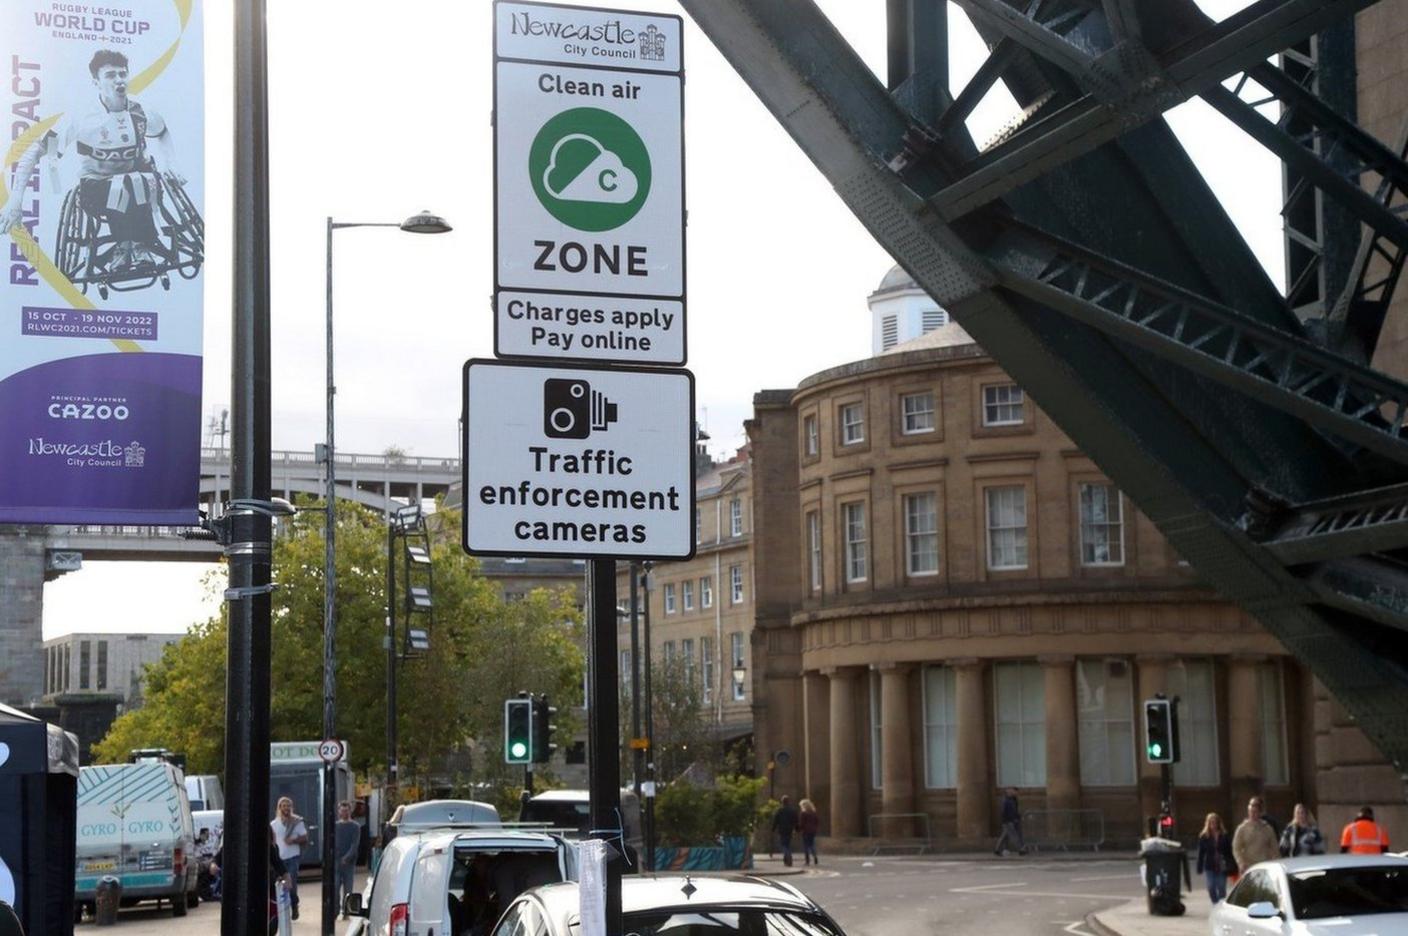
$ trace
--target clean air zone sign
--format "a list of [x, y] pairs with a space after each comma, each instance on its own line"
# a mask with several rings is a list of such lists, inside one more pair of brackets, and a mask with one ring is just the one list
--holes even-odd
[[522, 2], [498, 2], [495, 6], [495, 257], [496, 355], [674, 365], [685, 363], [685, 252], [684, 223], [682, 20], [678, 17]]

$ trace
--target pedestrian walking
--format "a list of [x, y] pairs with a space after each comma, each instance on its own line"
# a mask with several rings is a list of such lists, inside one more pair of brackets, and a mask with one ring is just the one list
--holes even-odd
[[277, 801], [277, 813], [270, 825], [278, 849], [279, 857], [285, 867], [288, 879], [293, 920], [299, 917], [299, 900], [297, 884], [302, 847], [310, 841], [304, 819], [293, 811], [293, 802], [290, 797], [284, 796]]
[[1001, 820], [1002, 830], [994, 849], [994, 854], [1001, 856], [1008, 852], [1008, 845], [1013, 845], [1021, 855], [1027, 854], [1021, 827], [1021, 816], [1016, 787], [1007, 787], [1001, 806]]
[[[335, 826], [335, 853], [337, 857], [336, 873], [337, 889], [337, 907], [342, 908], [347, 895], [355, 891], [355, 869], [360, 840], [361, 825], [352, 818], [352, 803], [343, 801], [338, 807], [338, 819]], [[344, 909], [340, 916], [345, 919], [347, 915]]]
[[1295, 804], [1292, 822], [1286, 826], [1281, 835], [1280, 844], [1280, 854], [1284, 857], [1295, 857], [1305, 855], [1321, 855], [1325, 853], [1323, 837], [1312, 814], [1302, 803]]
[[1341, 853], [1378, 855], [1389, 852], [1389, 838], [1387, 832], [1375, 822], [1372, 808], [1366, 805], [1359, 810], [1357, 818], [1345, 826], [1342, 832], [1340, 847]]
[[1260, 862], [1274, 860], [1280, 857], [1278, 838], [1272, 826], [1263, 818], [1264, 802], [1260, 796], [1254, 796], [1248, 802], [1247, 817], [1237, 828], [1234, 834], [1232, 847], [1235, 861], [1240, 873], [1245, 873], [1251, 866]]
[[781, 797], [780, 806], [773, 816], [772, 828], [780, 843], [783, 856], [784, 865], [792, 866], [792, 836], [798, 827], [799, 817], [797, 809], [792, 804], [789, 796], [785, 795]]
[[1229, 875], [1236, 873], [1237, 867], [1232, 848], [1232, 841], [1219, 815], [1215, 812], [1207, 814], [1204, 826], [1198, 838], [1197, 873], [1204, 875], [1210, 901], [1215, 904], [1226, 898]]
[[819, 815], [811, 799], [805, 798], [800, 801], [799, 826], [804, 854], [804, 864], [819, 864], [815, 843], [819, 828]]

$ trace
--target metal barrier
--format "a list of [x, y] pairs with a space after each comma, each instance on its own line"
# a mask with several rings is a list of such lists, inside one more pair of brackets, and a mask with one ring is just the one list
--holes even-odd
[[914, 850], [914, 854], [923, 854], [932, 850], [933, 842], [930, 825], [930, 816], [923, 812], [909, 812], [907, 813], [881, 813], [873, 814], [868, 817], [867, 829], [869, 838], [877, 838], [875, 827], [877, 821], [900, 820], [922, 820], [922, 841], [885, 843], [880, 841], [873, 849], [872, 856], [878, 855], [887, 850]]
[[1067, 850], [1074, 847], [1098, 851], [1105, 842], [1105, 826], [1103, 812], [1097, 809], [1071, 809], [1067, 810], [1032, 810], [1024, 813], [1022, 831], [1025, 844], [1032, 849], [1054, 849]]

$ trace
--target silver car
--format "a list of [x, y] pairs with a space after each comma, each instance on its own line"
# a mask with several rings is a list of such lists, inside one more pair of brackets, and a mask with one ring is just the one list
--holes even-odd
[[[747, 875], [693, 877], [682, 875], [657, 876], [643, 875], [622, 878], [623, 931], [641, 936], [765, 936], [844, 936], [843, 931], [819, 905], [786, 882]], [[509, 907], [494, 929], [492, 936], [578, 936], [580, 929], [580, 895], [576, 882], [540, 887], [523, 895]]]
[[1210, 936], [1323, 936], [1368, 936], [1372, 934], [1408, 933], [1408, 859], [1390, 855], [1343, 855], [1311, 856], [1259, 863], [1246, 870], [1228, 898], [1213, 907], [1209, 917]]

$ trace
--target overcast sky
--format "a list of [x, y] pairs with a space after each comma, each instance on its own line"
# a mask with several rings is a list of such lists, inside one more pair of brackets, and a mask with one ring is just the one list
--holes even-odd
[[[407, 235], [393, 229], [346, 230], [336, 234], [337, 445], [340, 452], [376, 453], [395, 445], [416, 456], [457, 456], [461, 364], [469, 357], [492, 356], [491, 4], [486, 0], [269, 0], [273, 419], [274, 448], [307, 451], [324, 436], [324, 221], [397, 221], [425, 207], [446, 216], [456, 231], [440, 236]], [[892, 263], [730, 66], [686, 16], [689, 352], [701, 413], [718, 455], [739, 447], [755, 390], [790, 387], [812, 372], [869, 355], [868, 295]], [[205, 0], [207, 126], [205, 420], [218, 419], [230, 399], [232, 0]], [[93, 562], [45, 588], [44, 636], [91, 629], [180, 631], [217, 607], [201, 581], [209, 565]], [[1281, 282], [1278, 163], [1199, 101], [1170, 113], [1170, 121], [1275, 281]], [[882, 3], [820, 0], [820, 4], [872, 69], [883, 76], [885, 45]], [[987, 54], [965, 19], [951, 11], [951, 85], [960, 87]], [[1009, 96], [995, 91], [969, 122], [976, 139], [986, 140], [1015, 112]], [[1249, 4], [1244, 0], [1201, 0], [1200, 5], [1217, 19]], [[665, 0], [618, 0], [621, 9], [681, 12]]]

